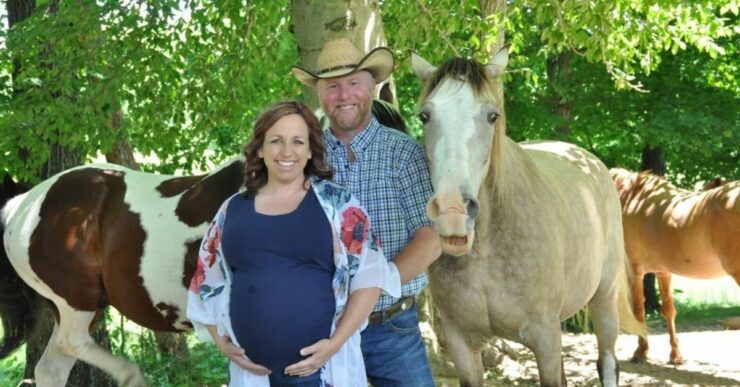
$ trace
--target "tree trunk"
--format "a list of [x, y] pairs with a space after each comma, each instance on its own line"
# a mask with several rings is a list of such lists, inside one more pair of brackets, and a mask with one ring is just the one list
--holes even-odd
[[[26, 358], [24, 375], [25, 379], [24, 384], [30, 383], [34, 374], [34, 369], [48, 342], [53, 328], [55, 319], [52, 307], [49, 302], [38, 295], [32, 295], [36, 302], [35, 323], [29, 322], [27, 329]], [[78, 150], [64, 147], [53, 142], [49, 144], [51, 149], [49, 160], [38, 170], [37, 174], [40, 179], [46, 179], [61, 171], [81, 164], [82, 156]], [[115, 386], [114, 381], [105, 373], [84, 363], [78, 362], [73, 369], [68, 380], [68, 386]], [[9, 28], [31, 16], [36, 7], [36, 0], [8, 0], [7, 5]], [[111, 348], [105, 326], [104, 318], [94, 324], [93, 337], [106, 348]], [[53, 0], [48, 5], [46, 11], [51, 14], [55, 13], [59, 5], [58, 0]], [[13, 80], [22, 72], [21, 63], [14, 61]], [[27, 155], [28, 151], [20, 150]], [[49, 46], [50, 51], [54, 47]]]
[[29, 17], [32, 13], [36, 6], [36, 0], [7, 0], [8, 28], [11, 29], [17, 23], [24, 20]]
[[[344, 37], [349, 39], [361, 50], [368, 52], [374, 48], [387, 45], [382, 23], [382, 19], [377, 0], [328, 0], [322, 1], [300, 0], [292, 0], [291, 7], [291, 13], [294, 25], [294, 35], [297, 42], [300, 61], [300, 65], [306, 69], [315, 70], [317, 57], [324, 43], [328, 40]], [[376, 96], [397, 106], [395, 87], [392, 81], [392, 76], [377, 85]], [[307, 90], [305, 94], [305, 101], [311, 108], [319, 108], [317, 96], [313, 90]]]
[[[641, 171], [650, 171], [654, 174], [661, 176], [664, 176], [665, 172], [665, 161], [663, 151], [660, 147], [651, 148], [650, 146], [643, 147], [642, 156], [642, 160]], [[659, 311], [661, 307], [660, 302], [657, 295], [655, 274], [649, 273], [644, 276], [644, 283], [645, 309], [647, 313], [653, 313]]]
[[[107, 162], [116, 164], [136, 170], [140, 170], [138, 164], [135, 160], [132, 147], [131, 147], [129, 142], [124, 140], [119, 140], [114, 143], [112, 149], [105, 154]], [[118, 108], [111, 116], [109, 125], [112, 135], [119, 137], [122, 132], [122, 111]]]
[[560, 92], [565, 89], [564, 84], [568, 81], [570, 74], [570, 65], [573, 54], [570, 52], [564, 52], [553, 58], [548, 58], [547, 63], [547, 73], [550, 84], [555, 94], [555, 106], [554, 111], [557, 116], [561, 119], [561, 123], [556, 128], [556, 132], [563, 137], [568, 137], [571, 133], [570, 121], [572, 117], [572, 102]]

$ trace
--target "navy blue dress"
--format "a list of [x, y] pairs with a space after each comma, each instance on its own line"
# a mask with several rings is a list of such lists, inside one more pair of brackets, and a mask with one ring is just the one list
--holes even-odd
[[281, 374], [286, 366], [302, 360], [299, 350], [329, 336], [335, 307], [332, 279], [335, 272], [331, 226], [313, 190], [309, 189], [297, 209], [290, 213], [281, 215], [263, 215], [255, 211], [254, 194], [235, 196], [229, 204], [221, 242], [225, 260], [229, 265], [233, 274], [230, 304], [230, 315], [235, 336], [252, 361]]

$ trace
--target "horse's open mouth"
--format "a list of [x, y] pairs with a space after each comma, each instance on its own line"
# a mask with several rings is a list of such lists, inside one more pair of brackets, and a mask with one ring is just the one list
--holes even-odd
[[441, 246], [444, 253], [454, 256], [461, 256], [466, 254], [470, 252], [471, 246], [469, 242], [473, 236], [467, 235], [464, 236], [442, 236], [441, 238], [442, 246]]
[[443, 243], [446, 244], [454, 246], [463, 246], [467, 245], [468, 241], [468, 237], [466, 236], [458, 237], [460, 236], [455, 236], [451, 237], [443, 237]]

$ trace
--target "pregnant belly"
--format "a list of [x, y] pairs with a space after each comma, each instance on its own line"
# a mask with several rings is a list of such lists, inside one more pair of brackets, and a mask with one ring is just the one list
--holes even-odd
[[299, 354], [300, 349], [330, 336], [335, 303], [331, 283], [331, 277], [323, 273], [305, 272], [296, 276], [283, 273], [266, 273], [249, 275], [236, 273], [233, 279], [230, 308], [232, 324], [237, 340], [251, 360], [270, 369], [274, 372], [283, 372], [284, 368], [305, 358]]

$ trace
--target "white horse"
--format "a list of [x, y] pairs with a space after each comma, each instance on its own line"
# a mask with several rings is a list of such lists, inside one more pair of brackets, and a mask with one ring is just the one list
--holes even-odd
[[485, 66], [470, 60], [455, 58], [436, 68], [417, 55], [412, 55], [412, 66], [425, 85], [420, 99], [419, 116], [425, 127], [426, 144], [435, 194], [428, 204], [428, 213], [440, 235], [445, 254], [430, 267], [431, 289], [435, 305], [439, 308], [443, 332], [462, 386], [483, 386], [482, 347], [494, 335], [520, 342], [534, 351], [542, 386], [565, 386], [561, 355], [561, 322], [588, 304], [599, 347], [598, 372], [603, 386], [617, 386], [618, 366], [614, 348], [620, 326], [631, 332], [644, 334], [643, 329], [631, 313], [626, 274], [628, 267], [624, 249], [620, 203], [607, 168], [592, 154], [576, 146], [560, 142], [537, 142], [518, 144], [507, 138], [501, 98], [497, 98], [494, 80], [503, 72], [508, 61], [508, 49], [502, 49]]

